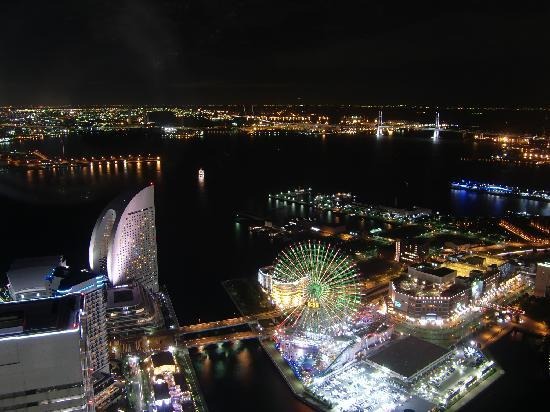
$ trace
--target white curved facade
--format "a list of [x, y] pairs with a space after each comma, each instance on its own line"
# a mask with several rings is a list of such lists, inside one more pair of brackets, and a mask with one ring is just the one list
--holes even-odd
[[116, 210], [112, 209], [106, 209], [97, 221], [93, 231], [89, 249], [89, 264], [93, 272], [100, 274], [107, 274], [107, 258], [109, 249], [109, 245], [112, 237], [113, 228], [116, 218]]
[[109, 279], [113, 285], [118, 285], [135, 282], [154, 292], [158, 291], [158, 273], [154, 198], [154, 186], [150, 185], [131, 197], [127, 196], [111, 203], [103, 212], [97, 221], [92, 234], [89, 251], [89, 261], [92, 271], [108, 275]]

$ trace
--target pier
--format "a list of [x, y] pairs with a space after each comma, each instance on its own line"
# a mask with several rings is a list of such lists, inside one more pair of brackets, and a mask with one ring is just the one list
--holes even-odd
[[0, 165], [4, 165], [10, 167], [15, 167], [31, 169], [42, 168], [73, 167], [87, 167], [104, 164], [115, 163], [142, 163], [161, 162], [160, 156], [146, 155], [109, 156], [91, 157], [50, 157], [37, 150], [30, 152], [14, 152], [0, 153]]

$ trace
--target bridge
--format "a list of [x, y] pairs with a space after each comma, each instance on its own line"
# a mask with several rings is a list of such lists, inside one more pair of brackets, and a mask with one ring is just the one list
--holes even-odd
[[182, 335], [186, 334], [211, 331], [231, 327], [239, 326], [266, 319], [272, 319], [282, 315], [282, 312], [278, 310], [272, 310], [257, 314], [227, 319], [219, 321], [215, 321], [196, 324], [183, 326], [172, 332]]
[[210, 336], [189, 340], [180, 341], [181, 345], [187, 348], [200, 348], [206, 346], [225, 342], [229, 342], [237, 340], [241, 340], [259, 338], [269, 336], [273, 334], [275, 328], [267, 328], [260, 330], [255, 330], [236, 332], [226, 334], [222, 335]]
[[438, 140], [440, 135], [440, 131], [442, 130], [442, 127], [440, 123], [440, 117], [439, 112], [436, 112], [434, 126], [432, 127], [428, 127], [422, 128], [422, 130], [431, 131], [433, 131], [432, 138], [434, 140]]
[[382, 117], [382, 111], [379, 111], [378, 116], [376, 132], [376, 137], [381, 137], [382, 135], [383, 122]]
[[[217, 321], [182, 326], [181, 328], [159, 330], [150, 335], [144, 336], [138, 335], [119, 339], [119, 349], [122, 353], [137, 352], [155, 350], [163, 350], [172, 345], [180, 345], [187, 348], [200, 347], [213, 344], [227, 342], [236, 340], [258, 338], [272, 335], [276, 326], [262, 327], [257, 321], [277, 318], [283, 314], [278, 310], [272, 310], [261, 313]], [[230, 328], [245, 325], [249, 327], [245, 330], [231, 330]], [[201, 335], [189, 336], [197, 333], [203, 333], [207, 336]], [[209, 335], [208, 332], [217, 332]]]
[[[184, 343], [187, 341], [196, 346], [204, 344], [214, 343], [225, 340], [224, 338], [232, 336], [241, 336], [238, 334], [250, 334], [250, 331], [246, 331], [230, 332], [226, 334], [219, 334], [192, 339], [186, 339], [185, 335], [223, 330], [223, 329], [245, 325], [257, 327], [257, 322], [261, 320], [273, 319], [284, 314], [278, 310], [272, 310], [256, 314], [217, 321], [207, 322], [190, 325], [186, 325], [176, 329], [160, 330], [148, 336], [148, 339], [161, 341], [168, 340], [172, 341], [176, 339]], [[241, 339], [241, 337], [235, 337], [235, 339]], [[203, 339], [204, 343], [198, 342]]]

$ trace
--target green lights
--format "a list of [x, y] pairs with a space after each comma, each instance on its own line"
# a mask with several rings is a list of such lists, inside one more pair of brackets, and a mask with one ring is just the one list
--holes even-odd
[[273, 277], [275, 282], [293, 286], [292, 294], [300, 294], [301, 299], [297, 300], [295, 307], [291, 310], [288, 319], [293, 325], [307, 330], [318, 331], [337, 326], [356, 311], [360, 301], [359, 287], [356, 279], [358, 272], [352, 260], [337, 249], [320, 242], [306, 242], [296, 244], [282, 251], [278, 257], [274, 267]]

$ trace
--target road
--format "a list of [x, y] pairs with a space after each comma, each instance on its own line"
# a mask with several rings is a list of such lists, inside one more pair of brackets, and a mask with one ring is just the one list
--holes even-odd
[[136, 411], [141, 411], [145, 410], [144, 406], [143, 397], [143, 391], [141, 375], [141, 370], [139, 364], [139, 360], [132, 358], [129, 359], [128, 365], [130, 369], [129, 372], [129, 380], [131, 384], [132, 397], [134, 401], [132, 405]]

